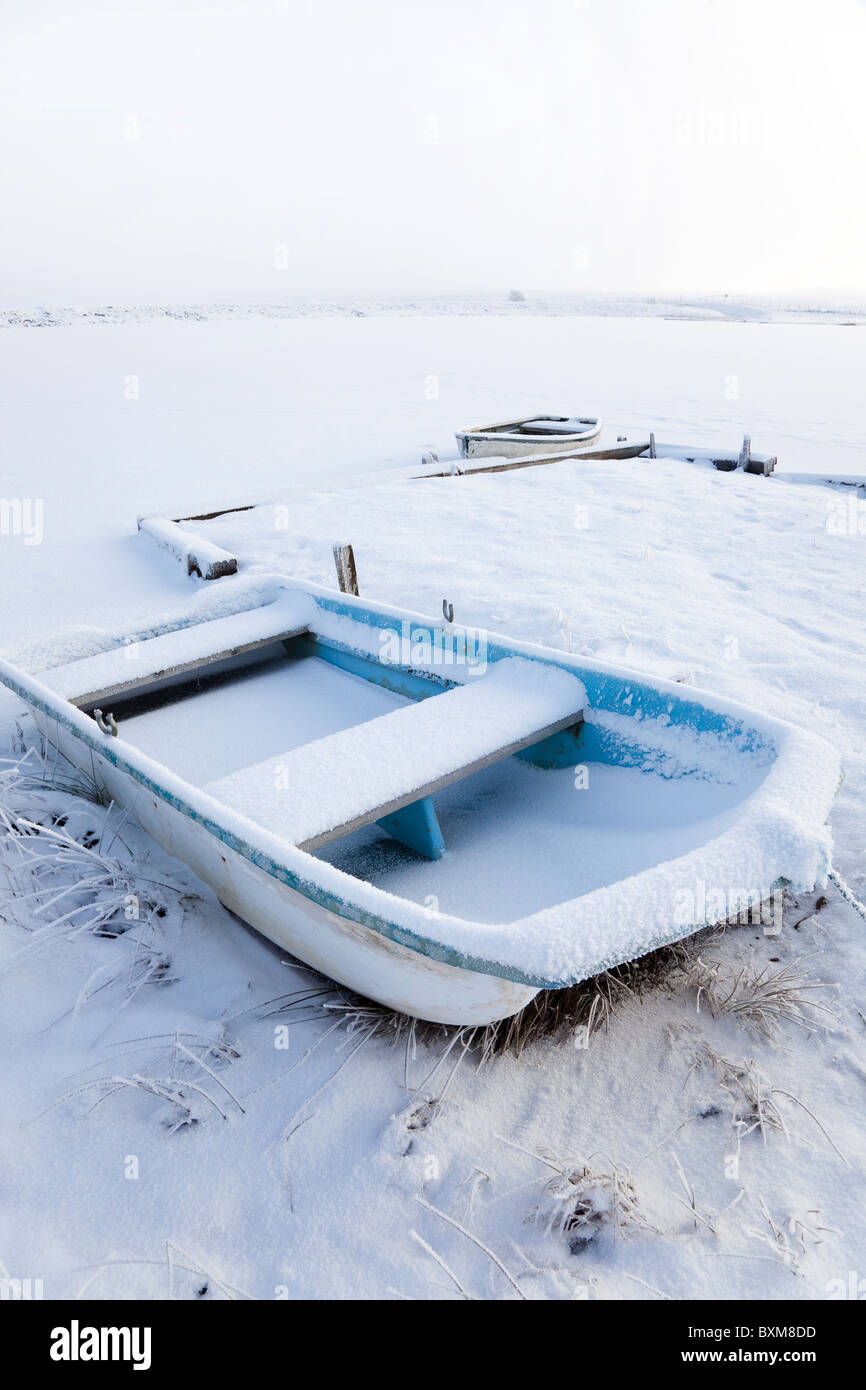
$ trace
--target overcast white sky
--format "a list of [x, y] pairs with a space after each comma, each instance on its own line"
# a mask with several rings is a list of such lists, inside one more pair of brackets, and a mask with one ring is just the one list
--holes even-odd
[[0, 303], [7, 305], [256, 300], [301, 296], [388, 295], [535, 289], [866, 295], [866, 4], [861, 0], [305, 0], [140, 0], [25, 0], [0, 2]]

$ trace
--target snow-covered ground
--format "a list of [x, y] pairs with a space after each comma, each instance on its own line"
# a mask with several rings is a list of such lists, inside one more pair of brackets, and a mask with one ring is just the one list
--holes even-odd
[[[0, 796], [42, 820], [68, 815], [60, 831], [120, 861], [99, 899], [139, 898], [139, 925], [121, 937], [27, 932], [62, 911], [22, 896], [32, 844], [6, 845], [15, 896], [0, 881], [3, 963], [0, 1261], [8, 1277], [44, 1278], [46, 1296], [201, 1296], [434, 1297], [826, 1297], [866, 1273], [863, 1240], [866, 926], [832, 889], [789, 904], [780, 938], [743, 926], [701, 941], [701, 962], [638, 1000], [622, 992], [608, 1030], [477, 1063], [460, 1038], [394, 1044], [378, 1017], [333, 1009], [340, 998], [243, 926], [131, 824], [64, 791], [19, 787]], [[837, 746], [847, 775], [831, 815], [838, 867], [862, 899], [866, 885], [866, 742], [865, 493], [793, 476], [866, 474], [863, 335], [851, 327], [513, 315], [265, 318], [7, 328], [2, 334], [2, 498], [29, 501], [30, 534], [0, 534], [0, 648], [34, 667], [96, 645], [95, 628], [132, 629], [141, 616], [183, 607], [194, 590], [176, 563], [135, 530], [136, 513], [181, 514], [266, 495], [268, 505], [198, 524], [204, 535], [237, 553], [244, 571], [270, 569], [331, 584], [333, 540], [353, 542], [363, 595], [435, 614], [447, 596], [463, 622], [628, 665], [741, 700], [818, 731]], [[562, 464], [493, 476], [363, 482], [359, 474], [415, 463], [425, 445], [453, 457], [452, 429], [537, 410], [597, 412], [621, 433], [734, 448], [748, 431], [754, 450], [780, 455], [772, 479], [662, 460]], [[742, 968], [748, 981], [763, 968], [808, 976], [833, 1016], [813, 1012], [812, 1032], [790, 1021], [766, 1038], [751, 1015], [718, 1008]], [[64, 841], [58, 883], [105, 875], [105, 865]], [[555, 1217], [581, 1199], [592, 1239], [571, 1248]], [[0, 735], [14, 746], [20, 705], [3, 692]], [[180, 1084], [198, 1123], [177, 1128]], [[716, 970], [715, 1011], [696, 987]]]
[[665, 318], [724, 321], [858, 324], [866, 322], [866, 302], [844, 297], [833, 303], [722, 295], [714, 297], [649, 297], [555, 292], [539, 293], [512, 291], [507, 295], [486, 295], [377, 299], [334, 300], [282, 299], [254, 304], [189, 304], [82, 307], [32, 307], [0, 310], [0, 326], [51, 326], [91, 323], [104, 326], [157, 320], [198, 321], [265, 317], [279, 319], [300, 317], [433, 316], [568, 316]]

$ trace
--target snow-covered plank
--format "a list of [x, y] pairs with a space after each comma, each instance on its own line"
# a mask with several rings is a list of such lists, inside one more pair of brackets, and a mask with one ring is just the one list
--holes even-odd
[[209, 783], [206, 792], [293, 844], [310, 851], [398, 810], [487, 766], [580, 722], [587, 697], [582, 682], [567, 672], [518, 658], [507, 658], [467, 684], [333, 734]]
[[42, 679], [51, 689], [81, 707], [138, 689], [159, 680], [172, 678], [298, 635], [308, 630], [309, 606], [302, 597], [286, 594], [274, 603], [185, 627], [54, 668], [44, 673]]
[[693, 462], [712, 462], [719, 471], [735, 472], [741, 467], [745, 472], [768, 476], [774, 471], [778, 461], [777, 456], [751, 452], [750, 441], [747, 436], [743, 445], [749, 444], [747, 449], [733, 450], [716, 449], [707, 445], [688, 445], [654, 442], [654, 453], [647, 451], [646, 456]]
[[236, 557], [203, 537], [186, 530], [175, 521], [164, 517], [148, 516], [138, 518], [138, 529], [150, 537], [159, 547], [168, 551], [185, 566], [188, 575], [197, 574], [204, 580], [211, 580], [236, 574], [238, 566]]
[[593, 419], [579, 419], [574, 417], [561, 420], [542, 418], [535, 419], [523, 422], [519, 425], [520, 432], [535, 434], [577, 434], [586, 433], [590, 428], [594, 428], [597, 422]]
[[[588, 449], [576, 446], [573, 451], [548, 454], [533, 454], [517, 457], [508, 457], [497, 455], [484, 455], [456, 460], [444, 464], [436, 471], [427, 471], [420, 475], [412, 475], [416, 479], [424, 479], [475, 474], [496, 473], [572, 461], [587, 462], [626, 459], [638, 457], [644, 453], [649, 446], [646, 440], [635, 443], [624, 442], [598, 449]], [[386, 481], [394, 481], [393, 473]]]

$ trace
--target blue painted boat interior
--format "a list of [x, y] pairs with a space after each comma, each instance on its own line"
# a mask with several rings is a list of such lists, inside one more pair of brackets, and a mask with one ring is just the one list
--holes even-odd
[[[731, 787], [700, 777], [671, 779], [632, 767], [642, 749], [639, 741], [599, 730], [590, 722], [493, 766], [317, 851], [318, 857], [369, 883], [440, 910], [484, 921], [509, 920], [610, 883], [704, 843], [733, 822], [742, 799], [760, 779], [760, 771]], [[166, 688], [151, 709], [135, 696], [126, 715], [122, 700], [114, 707], [123, 737], [197, 786], [310, 741], [381, 715], [407, 702], [434, 697], [467, 676], [458, 661], [439, 677], [382, 661], [320, 633], [263, 648], [232, 671]], [[699, 710], [704, 730], [745, 741], [742, 727], [684, 699], [683, 707]], [[610, 698], [613, 683], [564, 660], [560, 663]], [[634, 714], [640, 685], [625, 689], [620, 681], [618, 704]], [[659, 712], [677, 722], [677, 702], [650, 690]], [[421, 647], [430, 630], [413, 624], [408, 633]], [[502, 645], [488, 652], [489, 661], [512, 654]], [[587, 784], [578, 786], [575, 767]], [[376, 613], [374, 627], [386, 627]]]

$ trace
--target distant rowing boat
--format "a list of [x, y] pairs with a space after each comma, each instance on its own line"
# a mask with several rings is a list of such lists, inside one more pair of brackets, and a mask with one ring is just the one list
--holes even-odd
[[570, 417], [538, 414], [523, 418], [457, 432], [456, 437], [461, 458], [488, 456], [517, 457], [534, 453], [551, 454], [566, 454], [589, 447], [599, 439], [603, 423], [596, 417]]

